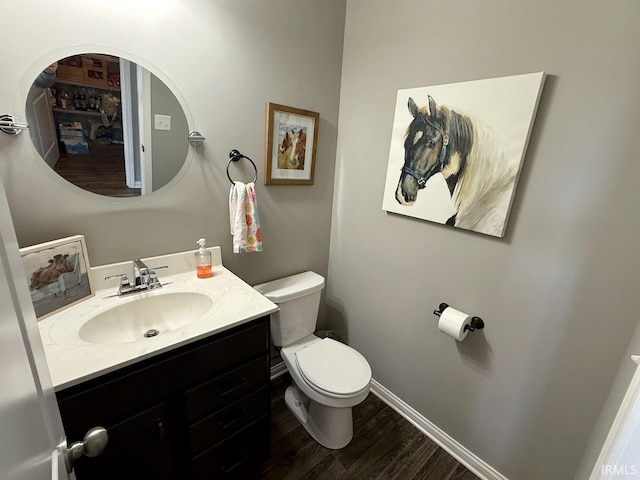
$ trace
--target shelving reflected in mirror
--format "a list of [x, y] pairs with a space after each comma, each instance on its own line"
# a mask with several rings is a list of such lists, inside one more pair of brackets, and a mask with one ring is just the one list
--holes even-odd
[[149, 194], [167, 185], [181, 170], [188, 154], [188, 127], [185, 113], [175, 95], [156, 75], [137, 64], [124, 58], [105, 54], [87, 53], [68, 57], [44, 68], [31, 86], [27, 100], [26, 110], [32, 142], [43, 160], [59, 175], [76, 186], [93, 193], [114, 197], [132, 197]]

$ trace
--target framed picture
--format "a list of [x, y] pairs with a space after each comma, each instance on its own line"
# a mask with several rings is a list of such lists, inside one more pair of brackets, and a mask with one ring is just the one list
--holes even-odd
[[276, 104], [268, 102], [267, 110], [266, 146], [265, 163], [265, 185], [313, 185], [315, 168], [319, 113]]
[[544, 72], [398, 90], [390, 144], [390, 149], [382, 208], [386, 211], [498, 237], [503, 237], [535, 117], [545, 78]]
[[94, 295], [89, 276], [89, 263], [84, 236], [78, 235], [23, 248], [20, 252], [35, 312], [38, 319], [42, 319], [67, 308]]

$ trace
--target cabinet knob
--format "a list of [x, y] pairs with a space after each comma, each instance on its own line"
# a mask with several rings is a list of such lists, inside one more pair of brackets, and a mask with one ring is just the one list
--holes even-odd
[[166, 430], [163, 422], [159, 419], [156, 420], [158, 429], [158, 434], [160, 439], [163, 440], [166, 438]]

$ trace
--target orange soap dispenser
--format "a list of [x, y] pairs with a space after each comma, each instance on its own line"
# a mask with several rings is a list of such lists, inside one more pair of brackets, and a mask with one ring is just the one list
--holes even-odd
[[209, 278], [213, 276], [212, 265], [212, 253], [205, 248], [206, 241], [203, 237], [196, 242], [201, 247], [195, 252], [196, 262], [196, 272], [198, 278]]

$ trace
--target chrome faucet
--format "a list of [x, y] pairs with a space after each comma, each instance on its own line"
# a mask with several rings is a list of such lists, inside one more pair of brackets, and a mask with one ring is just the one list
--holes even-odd
[[118, 277], [120, 281], [117, 294], [121, 296], [154, 289], [162, 288], [162, 285], [159, 280], [155, 270], [159, 269], [168, 268], [167, 266], [161, 266], [150, 268], [141, 259], [135, 259], [132, 261], [133, 265], [133, 283], [130, 282], [127, 274], [118, 274], [105, 277], [105, 280]]
[[148, 284], [150, 275], [150, 271], [146, 264], [142, 260], [138, 259], [135, 259], [132, 261], [134, 270], [134, 286], [146, 285]]

